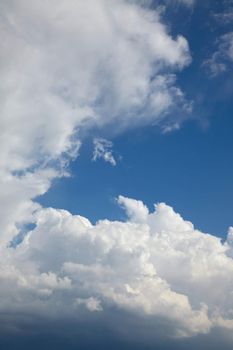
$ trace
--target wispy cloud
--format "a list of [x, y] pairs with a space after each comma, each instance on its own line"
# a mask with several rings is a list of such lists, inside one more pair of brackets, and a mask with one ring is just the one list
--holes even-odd
[[228, 68], [232, 66], [233, 58], [233, 32], [229, 32], [217, 38], [217, 49], [212, 55], [210, 58], [204, 61], [203, 66], [204, 67], [209, 71], [211, 76], [214, 77], [228, 70]]
[[215, 42], [215, 50], [210, 57], [203, 62], [203, 67], [209, 72], [211, 77], [215, 77], [225, 72], [229, 71], [231, 68], [233, 60], [233, 33], [232, 29], [233, 17], [233, 0], [227, 0], [222, 2], [222, 11], [216, 12], [213, 13], [212, 17], [220, 28], [225, 34], [218, 35]]
[[93, 141], [94, 147], [93, 156], [93, 160], [95, 161], [98, 159], [102, 159], [106, 162], [110, 163], [113, 167], [114, 166], [117, 164], [112, 151], [113, 144], [111, 141], [101, 138], [95, 138]]

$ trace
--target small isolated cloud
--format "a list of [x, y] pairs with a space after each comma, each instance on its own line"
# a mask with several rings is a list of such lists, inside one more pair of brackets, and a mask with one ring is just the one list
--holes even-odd
[[179, 130], [180, 129], [180, 125], [178, 123], [174, 123], [176, 124], [165, 126], [163, 128], [163, 133], [166, 134], [170, 133], [176, 130]]
[[114, 166], [117, 164], [112, 152], [113, 143], [111, 141], [101, 138], [95, 138], [93, 141], [94, 147], [93, 156], [93, 160], [95, 161], [98, 159], [102, 159], [107, 162]]
[[84, 299], [78, 298], [76, 299], [74, 304], [77, 306], [82, 305], [84, 305], [87, 309], [88, 310], [92, 312], [98, 311], [102, 311], [102, 309], [100, 301], [98, 299], [91, 297], [89, 298], [82, 298]]

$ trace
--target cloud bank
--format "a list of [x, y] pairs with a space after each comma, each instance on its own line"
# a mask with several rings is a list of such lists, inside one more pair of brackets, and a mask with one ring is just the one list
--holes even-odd
[[[209, 332], [214, 327], [232, 330], [232, 229], [226, 243], [222, 244], [218, 238], [196, 231], [192, 224], [185, 221], [169, 207], [164, 204], [158, 204], [154, 213], [150, 213], [142, 202], [120, 196], [119, 204], [124, 207], [129, 217], [126, 222], [101, 221], [93, 226], [87, 218], [72, 215], [67, 211], [41, 207], [34, 198], [47, 192], [54, 178], [68, 175], [67, 166], [70, 160], [77, 157], [84, 136], [92, 130], [113, 129], [116, 134], [129, 128], [151, 124], [159, 125], [165, 131], [177, 128], [190, 107], [181, 91], [176, 85], [176, 73], [190, 63], [190, 56], [187, 41], [181, 36], [172, 39], [158, 12], [142, 6], [142, 2], [117, 0], [36, 1], [1, 1], [1, 55], [0, 184], [0, 312], [1, 332], [16, 332], [25, 325], [25, 320], [29, 315], [32, 319], [67, 318], [80, 321], [84, 313], [113, 315], [115, 311], [134, 316], [141, 327], [146, 317], [154, 325], [161, 322], [168, 336], [185, 337]], [[36, 227], [28, 232], [28, 225], [32, 222]], [[174, 117], [170, 112], [178, 109], [180, 113]]]
[[[227, 240], [223, 245], [219, 238], [195, 230], [191, 222], [186, 221], [170, 207], [163, 203], [157, 204], [154, 212], [150, 213], [146, 206], [140, 201], [120, 196], [118, 200], [120, 205], [125, 208], [129, 218], [124, 222], [104, 220], [92, 225], [88, 219], [80, 216], [74, 216], [65, 210], [47, 209], [39, 209], [36, 213], [35, 228], [29, 232], [21, 243], [14, 247], [2, 250], [0, 276], [1, 316], [9, 309], [11, 313], [28, 314], [48, 318], [52, 316], [59, 320], [62, 316], [79, 318], [83, 309], [92, 314], [102, 312], [111, 313], [114, 308], [129, 315], [133, 314], [140, 327], [143, 327], [143, 318], [149, 318], [155, 324], [164, 321], [167, 336], [184, 337], [208, 333], [215, 327], [223, 328], [232, 332], [233, 326], [233, 293], [232, 227]], [[150, 336], [157, 332], [155, 327]]]

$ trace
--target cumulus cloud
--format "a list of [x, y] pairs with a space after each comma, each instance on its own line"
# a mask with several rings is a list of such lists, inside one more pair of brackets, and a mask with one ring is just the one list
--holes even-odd
[[102, 159], [107, 162], [114, 166], [116, 165], [116, 161], [113, 155], [112, 150], [113, 144], [111, 141], [101, 138], [95, 138], [93, 141], [94, 147], [93, 156], [93, 160], [95, 161], [98, 159]]
[[[0, 2], [1, 20], [0, 34], [1, 38], [1, 47], [0, 70], [1, 74], [0, 163], [0, 192], [1, 198], [0, 217], [1, 243], [7, 245], [25, 222], [32, 220], [34, 210], [39, 206], [32, 201], [36, 196], [46, 193], [54, 178], [67, 175], [66, 166], [70, 159], [77, 157], [83, 137], [93, 128], [109, 128], [111, 133], [120, 132], [128, 128], [149, 124], [180, 123], [184, 114], [188, 114], [184, 95], [175, 84], [175, 72], [184, 68], [190, 61], [188, 44], [184, 37], [180, 36], [173, 38], [161, 20], [159, 12], [146, 6], [148, 2], [119, 0], [105, 0], [91, 1], [72, 0], [46, 1], [11, 0]], [[169, 114], [175, 107], [180, 109], [179, 117]], [[110, 157], [112, 165], [114, 159]]]
[[136, 222], [145, 222], [145, 221], [148, 216], [148, 208], [144, 205], [142, 201], [137, 201], [133, 199], [125, 197], [120, 195], [117, 200], [119, 204], [120, 205], [125, 209], [127, 214], [131, 221]]
[[[205, 333], [216, 327], [232, 330], [232, 235], [230, 230], [226, 243], [222, 244], [218, 238], [199, 232], [166, 204], [158, 204], [153, 213], [141, 202], [121, 196], [117, 200], [126, 211], [129, 219], [125, 222], [104, 220], [93, 225], [87, 218], [72, 215], [67, 211], [41, 207], [34, 199], [39, 195], [43, 195], [49, 188], [54, 178], [68, 176], [66, 167], [70, 159], [77, 157], [83, 136], [94, 128], [110, 128], [117, 132], [121, 132], [128, 128], [151, 124], [160, 125], [163, 130], [179, 126], [181, 119], [168, 113], [178, 108], [188, 114], [189, 107], [182, 92], [176, 85], [176, 73], [191, 61], [187, 41], [181, 36], [172, 38], [157, 11], [146, 8], [142, 1], [91, 0], [31, 2], [10, 0], [1, 2], [1, 76], [0, 159], [0, 198], [0, 323], [15, 331], [19, 323], [24, 324], [26, 315], [36, 319], [53, 317], [57, 320], [64, 317], [76, 320], [82, 318], [82, 312], [111, 315], [116, 312], [132, 315], [142, 328], [144, 319], [151, 320], [153, 332], [160, 321], [169, 336], [183, 337]], [[107, 140], [98, 155], [113, 164], [114, 160]], [[17, 245], [10, 243], [29, 223], [34, 223], [35, 228], [23, 235]]]
[[[51, 313], [58, 319], [64, 315], [73, 317], [82, 306], [91, 313], [102, 312], [110, 313], [115, 309], [126, 314], [133, 314], [139, 323], [139, 327], [143, 327], [144, 318], [149, 317], [154, 324], [158, 324], [160, 319], [166, 325], [168, 336], [183, 337], [207, 333], [216, 327], [223, 328], [232, 332], [233, 326], [233, 278], [233, 261], [231, 256], [232, 242], [232, 229], [229, 230], [228, 239], [224, 245], [219, 238], [197, 231], [191, 222], [186, 221], [170, 207], [163, 203], [157, 204], [152, 214], [141, 201], [120, 196], [118, 201], [125, 209], [130, 218], [124, 222], [104, 220], [93, 225], [84, 217], [72, 215], [65, 210], [47, 209], [39, 209], [36, 214], [36, 226], [17, 247], [2, 251], [0, 269], [0, 306], [1, 314], [10, 307], [11, 313], [19, 312], [48, 317]], [[151, 334], [156, 333], [154, 327]]]

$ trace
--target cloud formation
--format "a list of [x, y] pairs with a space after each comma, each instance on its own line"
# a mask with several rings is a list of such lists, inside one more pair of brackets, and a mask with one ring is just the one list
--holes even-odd
[[102, 159], [107, 162], [114, 166], [116, 165], [116, 161], [113, 155], [112, 150], [113, 143], [111, 141], [101, 138], [95, 138], [93, 141], [94, 147], [93, 156], [93, 160], [95, 161], [98, 159]]
[[215, 327], [223, 328], [232, 332], [233, 326], [233, 299], [232, 292], [233, 288], [232, 229], [230, 229], [227, 242], [222, 244], [219, 238], [197, 231], [190, 222], [186, 221], [170, 207], [162, 203], [156, 205], [154, 212], [150, 213], [144, 204], [140, 201], [120, 196], [118, 201], [125, 209], [130, 218], [125, 222], [102, 220], [93, 225], [85, 217], [73, 216], [65, 210], [47, 209], [39, 209], [36, 213], [36, 226], [16, 248], [1, 251], [0, 290], [1, 301], [0, 306], [1, 314], [10, 308], [11, 312], [26, 313], [45, 318], [52, 314], [58, 319], [64, 315], [71, 318], [77, 316], [80, 308], [86, 308], [87, 312], [110, 312], [115, 308], [120, 312], [131, 314], [143, 325], [143, 318], [148, 317], [156, 324], [161, 320], [165, 323], [167, 336], [184, 337], [208, 333]]
[[225, 0], [227, 1], [223, 1], [222, 7], [223, 5], [223, 11], [215, 13], [214, 16], [215, 19], [221, 24], [225, 26], [232, 23], [233, 19], [233, 1], [231, 0]]
[[[187, 41], [181, 36], [172, 39], [158, 12], [142, 6], [142, 1], [104, 0], [31, 2], [10, 0], [1, 2], [1, 62], [0, 179], [0, 321], [8, 331], [15, 331], [28, 315], [34, 319], [54, 317], [57, 321], [62, 317], [78, 320], [82, 319], [82, 312], [113, 315], [114, 311], [134, 316], [141, 327], [145, 319], [150, 319], [155, 333], [155, 326], [161, 322], [168, 336], [185, 337], [209, 332], [214, 326], [232, 330], [232, 230], [230, 229], [227, 242], [223, 245], [218, 238], [197, 231], [190, 222], [185, 221], [166, 204], [158, 204], [152, 214], [142, 202], [120, 196], [117, 201], [124, 207], [129, 218], [126, 222], [101, 221], [93, 226], [87, 218], [71, 215], [68, 211], [41, 207], [34, 199], [49, 189], [54, 178], [67, 175], [67, 163], [78, 156], [83, 136], [92, 130], [114, 127], [114, 132], [121, 132], [129, 128], [151, 124], [159, 125], [165, 132], [178, 127], [183, 118], [182, 112], [175, 116], [168, 113], [176, 109], [188, 114], [190, 106], [186, 101], [183, 93], [176, 85], [176, 73], [190, 63], [190, 56]], [[113, 164], [114, 159], [109, 149], [110, 143], [98, 142], [98, 155]], [[36, 227], [27, 233], [27, 223], [33, 223]], [[16, 246], [11, 242], [21, 234], [21, 239]]]
[[229, 71], [233, 61], [233, 34], [232, 30], [233, 12], [233, 4], [232, 0], [227, 0], [222, 3], [220, 7], [222, 11], [217, 12], [212, 15], [216, 22], [223, 32], [225, 34], [218, 35], [218, 36], [215, 42], [215, 50], [211, 57], [204, 62], [203, 66], [207, 68], [210, 73], [211, 77], [215, 77], [227, 71]]
[[[70, 159], [77, 157], [83, 137], [94, 127], [96, 129], [109, 128], [111, 133], [118, 133], [126, 129], [142, 125], [157, 124], [161, 126], [180, 123], [184, 115], [188, 113], [187, 103], [182, 92], [175, 84], [175, 73], [189, 64], [190, 58], [188, 44], [184, 37], [172, 38], [158, 11], [151, 9], [141, 2], [121, 0], [54, 1], [38, 2], [9, 0], [0, 2], [1, 18], [0, 34], [1, 38], [1, 84], [0, 153], [0, 194], [1, 198], [0, 217], [0, 242], [7, 245], [22, 226], [31, 221], [34, 211], [38, 206], [31, 199], [46, 192], [54, 178], [67, 175], [66, 166]], [[175, 117], [168, 113], [177, 108], [181, 111]]]
[[211, 58], [205, 61], [203, 65], [208, 68], [212, 77], [214, 77], [228, 70], [230, 64], [231, 65], [232, 65], [233, 59], [233, 32], [229, 32], [219, 37], [217, 41], [218, 42], [217, 47], [217, 49], [213, 54]]

